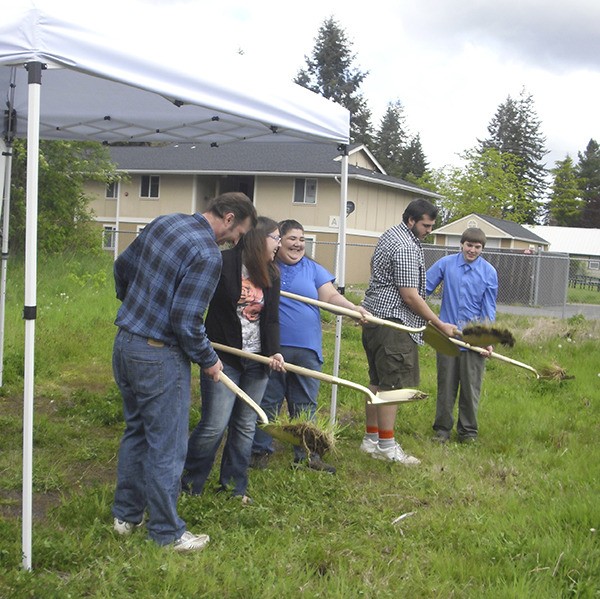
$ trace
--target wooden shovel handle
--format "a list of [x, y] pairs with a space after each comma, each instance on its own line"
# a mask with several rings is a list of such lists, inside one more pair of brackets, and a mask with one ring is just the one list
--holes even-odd
[[386, 326], [410, 333], [418, 333], [424, 331], [425, 327], [416, 328], [405, 326], [395, 322], [379, 318], [371, 315], [365, 316], [358, 311], [342, 307], [336, 305], [282, 290], [279, 294], [285, 297], [306, 303], [311, 304], [329, 311], [354, 318], [359, 320], [364, 319], [372, 323]]
[[245, 402], [257, 413], [262, 423], [266, 425], [269, 421], [265, 412], [251, 397], [230, 379], [222, 370], [219, 374], [219, 380], [227, 387]]
[[[355, 389], [367, 394], [372, 400], [377, 398], [368, 388], [357, 383], [318, 371], [285, 362], [285, 369], [290, 372], [318, 379], [331, 384], [335, 384]], [[212, 342], [213, 347], [218, 350], [248, 359], [260, 362], [268, 365], [271, 361], [268, 357], [242, 350], [218, 343]]]
[[[539, 373], [532, 367], [524, 363], [520, 362], [498, 353], [490, 352], [490, 357], [503, 361], [522, 368], [530, 371], [536, 375], [536, 378], [540, 379]], [[450, 338], [453, 343], [458, 346], [463, 347], [472, 351], [482, 354], [487, 352], [487, 350], [478, 346], [474, 346], [461, 340], [454, 338]]]

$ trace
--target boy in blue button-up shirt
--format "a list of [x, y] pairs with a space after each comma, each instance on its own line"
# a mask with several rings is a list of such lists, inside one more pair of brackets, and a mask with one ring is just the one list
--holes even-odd
[[[486, 240], [485, 232], [478, 228], [467, 228], [460, 240], [461, 252], [441, 258], [428, 269], [426, 275], [426, 292], [428, 296], [443, 282], [440, 317], [443, 321], [456, 323], [460, 330], [472, 322], [491, 322], [495, 320], [498, 279], [496, 269], [481, 256]], [[435, 433], [434, 439], [441, 442], [448, 441], [453, 427], [453, 410], [458, 392], [459, 398], [457, 429], [459, 442], [474, 442], [478, 435], [477, 414], [483, 376], [485, 368], [485, 356], [468, 350], [462, 350], [457, 358], [437, 353], [437, 379], [438, 389], [435, 420], [433, 426]], [[493, 351], [493, 346], [488, 346], [488, 352]]]

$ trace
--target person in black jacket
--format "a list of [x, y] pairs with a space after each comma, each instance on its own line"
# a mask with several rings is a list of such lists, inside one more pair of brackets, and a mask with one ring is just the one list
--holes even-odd
[[[279, 323], [279, 301], [280, 283], [279, 272], [273, 261], [280, 244], [278, 223], [268, 218], [259, 216], [257, 226], [246, 234], [239, 245], [223, 252], [223, 264], [220, 280], [208, 310], [205, 323], [207, 334], [211, 341], [270, 357], [270, 368], [277, 371], [284, 370], [284, 359], [280, 352]], [[221, 490], [231, 492], [232, 496], [241, 498], [242, 503], [252, 503], [246, 493], [248, 482], [248, 471], [257, 417], [256, 412], [223, 384], [201, 373], [201, 394], [202, 402], [201, 419], [190, 436], [182, 481], [183, 490], [192, 494], [201, 494], [214, 463], [218, 449], [227, 430], [227, 438], [222, 455], [219, 481]], [[269, 367], [255, 361], [218, 351], [226, 375], [259, 404], [268, 381]]]

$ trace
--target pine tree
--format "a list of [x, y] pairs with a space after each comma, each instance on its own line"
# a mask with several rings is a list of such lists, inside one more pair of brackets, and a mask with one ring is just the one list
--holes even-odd
[[579, 226], [587, 228], [600, 228], [600, 146], [594, 139], [590, 139], [588, 144], [584, 153], [578, 153], [579, 163], [577, 168], [584, 204], [583, 211]]
[[558, 226], [577, 226], [581, 220], [583, 207], [582, 194], [580, 188], [581, 184], [577, 174], [575, 165], [571, 157], [567, 155], [564, 160], [555, 162], [555, 168], [551, 171], [553, 175], [553, 182], [551, 188], [550, 200], [547, 207], [547, 224]]
[[411, 182], [416, 183], [423, 178], [427, 171], [428, 166], [428, 162], [423, 151], [419, 133], [411, 138], [408, 144], [404, 149], [402, 153], [402, 161], [401, 178]]
[[311, 57], [305, 56], [307, 67], [299, 71], [295, 79], [296, 83], [340, 104], [349, 110], [351, 114], [351, 128], [350, 135], [353, 142], [360, 143], [370, 146], [373, 138], [371, 119], [371, 112], [363, 96], [358, 89], [368, 74], [354, 67], [355, 55], [351, 54], [350, 44], [344, 31], [332, 16], [323, 22], [319, 29]]
[[428, 164], [423, 151], [419, 134], [411, 137], [408, 133], [405, 124], [405, 118], [403, 106], [400, 100], [388, 103], [387, 109], [381, 120], [374, 140], [373, 153], [388, 175], [414, 182], [423, 177], [427, 169]]
[[546, 140], [540, 131], [541, 123], [536, 114], [533, 103], [533, 97], [523, 90], [517, 101], [509, 96], [505, 102], [499, 106], [488, 127], [489, 137], [480, 141], [479, 152], [492, 148], [503, 154], [513, 154], [517, 159], [517, 171], [519, 179], [522, 183], [522, 188], [517, 191], [518, 196], [513, 203], [513, 209], [521, 212], [514, 218], [519, 222], [533, 224], [547, 189], [545, 164], [541, 161], [548, 152], [545, 147]]
[[382, 118], [375, 136], [373, 151], [375, 156], [388, 175], [396, 177], [402, 178], [403, 170], [403, 153], [405, 148], [407, 135], [405, 129], [405, 120], [402, 103], [398, 100], [388, 103], [387, 109]]

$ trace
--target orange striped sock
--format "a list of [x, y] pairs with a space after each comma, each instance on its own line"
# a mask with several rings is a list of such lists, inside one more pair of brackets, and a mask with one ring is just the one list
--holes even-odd
[[381, 448], [386, 448], [391, 447], [395, 444], [394, 435], [394, 430], [379, 430], [378, 437], [378, 441]]
[[371, 440], [369, 441], [377, 442], [378, 440], [379, 434], [378, 427], [374, 426], [368, 426], [367, 425], [366, 430], [365, 438]]

